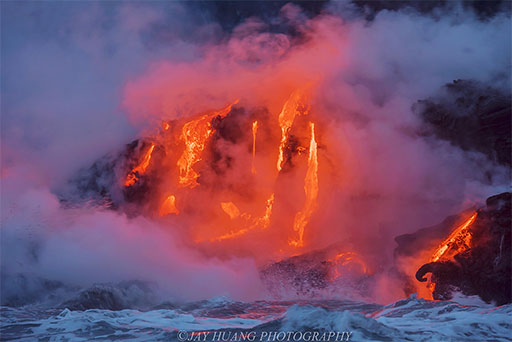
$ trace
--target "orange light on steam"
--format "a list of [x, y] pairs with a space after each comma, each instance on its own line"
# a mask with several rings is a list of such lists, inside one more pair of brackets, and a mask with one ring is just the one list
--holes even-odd
[[340, 268], [343, 267], [357, 265], [360, 269], [362, 273], [367, 274], [368, 269], [365, 263], [357, 253], [348, 251], [350, 252], [343, 252], [339, 253], [333, 258], [328, 260], [334, 264], [334, 266], [332, 270], [331, 281], [336, 279], [341, 276]]

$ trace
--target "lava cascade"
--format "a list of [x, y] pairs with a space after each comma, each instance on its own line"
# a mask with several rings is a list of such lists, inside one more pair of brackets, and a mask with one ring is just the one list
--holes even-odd
[[[196, 243], [218, 243], [239, 238], [257, 230], [264, 231], [271, 227], [279, 230], [278, 234], [285, 235], [284, 243], [295, 249], [305, 247], [304, 231], [317, 207], [319, 191], [318, 158], [318, 147], [314, 121], [309, 121], [306, 128], [297, 122], [296, 117], [309, 115], [310, 109], [303, 90], [296, 90], [288, 97], [275, 121], [252, 120], [248, 130], [251, 134], [251, 154], [250, 163], [247, 168], [256, 181], [265, 177], [273, 179], [267, 187], [261, 189], [261, 195], [247, 206], [247, 201], [238, 202], [235, 198], [223, 200], [211, 205], [203, 205], [204, 212], [217, 212], [217, 220], [196, 222], [196, 226], [205, 227], [206, 233], [197, 233], [193, 239]], [[196, 189], [201, 188], [201, 170], [196, 168], [210, 150], [217, 125], [227, 118], [238, 100], [223, 108], [205, 113], [183, 123], [175, 122], [171, 124], [164, 121], [158, 134], [148, 137], [152, 144], [141, 160], [140, 164], [128, 173], [125, 187], [130, 187], [137, 183], [152, 163], [155, 163], [154, 169], [166, 168], [162, 178], [166, 179], [165, 185], [156, 197], [161, 198], [157, 211], [159, 217], [182, 216], [184, 207], [191, 206]], [[257, 172], [256, 167], [257, 157], [269, 161], [275, 156], [267, 151], [260, 153], [256, 143], [258, 130], [264, 125], [271, 125], [277, 122], [281, 135], [278, 145], [274, 147], [277, 152], [277, 176], [288, 178], [288, 173], [281, 174], [284, 166], [290, 163], [288, 169], [292, 168], [290, 156], [285, 157], [285, 153], [297, 152], [299, 166], [304, 164], [305, 174], [304, 179], [292, 183], [302, 187], [305, 198], [302, 208], [297, 208], [289, 227], [272, 226], [272, 219], [275, 214], [275, 205], [280, 199], [274, 191], [281, 179], [275, 175], [262, 175], [263, 170]], [[307, 135], [309, 148], [297, 144], [298, 138], [294, 138], [294, 146], [290, 140], [294, 129], [295, 134], [305, 140]], [[164, 151], [166, 161], [152, 159], [151, 156], [156, 147]], [[281, 251], [290, 249], [282, 244], [274, 248]], [[177, 159], [175, 164], [177, 168], [173, 170], [171, 161], [174, 155]], [[220, 222], [225, 228], [212, 227]], [[308, 151], [306, 160], [301, 155]], [[170, 138], [162, 139], [162, 136], [171, 136]], [[182, 151], [177, 152], [181, 145]]]

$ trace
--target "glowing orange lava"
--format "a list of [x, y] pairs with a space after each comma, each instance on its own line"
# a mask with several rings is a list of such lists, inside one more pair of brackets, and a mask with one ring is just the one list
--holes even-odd
[[317, 206], [318, 190], [319, 192], [318, 181], [318, 168], [317, 147], [317, 143], [315, 139], [315, 124], [310, 122], [309, 125], [311, 132], [308, 161], [308, 168], [306, 174], [304, 188], [306, 199], [303, 209], [296, 214], [294, 221], [293, 229], [298, 232], [298, 239], [296, 240], [290, 241], [290, 245], [297, 247], [303, 247], [303, 238], [304, 230], [310, 218]]
[[251, 170], [253, 174], [256, 174], [256, 171], [254, 163], [255, 156], [256, 150], [256, 135], [258, 127], [258, 121], [254, 121], [252, 124], [252, 134], [253, 138], [252, 151], [252, 163]]
[[[281, 139], [279, 149], [277, 164], [277, 170], [281, 171], [283, 166], [284, 160], [284, 152], [288, 139], [290, 130], [292, 126], [297, 115], [301, 115], [302, 111], [307, 107], [304, 101], [304, 97], [301, 90], [295, 90], [284, 104], [278, 118], [281, 131]], [[308, 110], [307, 108], [304, 112], [304, 114], [307, 114]]]
[[271, 218], [274, 200], [274, 194], [272, 193], [266, 202], [266, 207], [264, 215], [260, 217], [254, 218], [249, 214], [245, 213], [241, 214], [238, 208], [234, 203], [230, 202], [222, 202], [221, 206], [224, 212], [229, 215], [231, 219], [242, 218], [242, 228], [228, 233], [215, 238], [210, 239], [210, 241], [220, 241], [230, 239], [241, 236], [256, 228], [266, 229], [270, 224], [270, 218]]
[[160, 208], [159, 213], [160, 216], [164, 216], [170, 214], [179, 214], [179, 210], [176, 207], [176, 199], [174, 195], [169, 195], [162, 204]]
[[231, 110], [232, 106], [239, 102], [237, 101], [218, 111], [203, 115], [197, 119], [188, 122], [184, 124], [180, 138], [185, 144], [185, 149], [182, 154], [177, 163], [180, 171], [179, 182], [180, 186], [193, 188], [198, 185], [197, 180], [199, 175], [192, 167], [201, 160], [201, 155], [206, 145], [208, 138], [213, 134], [214, 130], [211, 124], [212, 119], [218, 116], [222, 118], [226, 116]]
[[124, 185], [127, 187], [134, 185], [139, 179], [139, 177], [145, 173], [150, 163], [151, 157], [155, 146], [153, 143], [145, 154], [141, 162], [134, 168], [133, 168], [127, 176]]
[[[436, 249], [433, 253], [429, 261], [430, 262], [436, 262], [442, 260], [450, 260], [455, 255], [471, 248], [471, 242], [472, 236], [468, 229], [476, 219], [478, 212], [476, 212], [461, 225], [454, 229], [451, 233]], [[435, 290], [436, 284], [430, 276], [428, 277], [427, 288], [433, 293]]]
[[449, 249], [456, 251], [449, 254], [454, 254], [459, 253], [471, 247], [471, 240], [472, 236], [468, 229], [470, 225], [474, 222], [477, 216], [477, 211], [472, 216], [461, 225], [454, 230], [440, 245], [435, 251], [432, 256], [430, 261], [435, 262], [443, 258], [448, 257], [447, 253]]
[[265, 215], [260, 218], [259, 219], [258, 223], [261, 227], [262, 229], [266, 229], [270, 224], [270, 218], [272, 214], [273, 207], [274, 201], [274, 194], [273, 192], [267, 200], [266, 205]]
[[[277, 178], [272, 170], [275, 160], [275, 154], [265, 152], [273, 151], [278, 143], [279, 154], [277, 167], [280, 172], [284, 166], [291, 132], [298, 137], [306, 137], [308, 143], [294, 147], [299, 155], [308, 155], [304, 178], [290, 178], [289, 185], [298, 188], [303, 186], [305, 197], [302, 207], [297, 208], [292, 222], [287, 227], [280, 227], [275, 223], [275, 229], [283, 229], [284, 234], [271, 232], [279, 245], [273, 247], [282, 254], [283, 248], [292, 249], [288, 246], [304, 247], [304, 231], [318, 205], [319, 186], [318, 181], [318, 148], [314, 122], [310, 122], [306, 125], [294, 125], [297, 117], [309, 114], [309, 105], [305, 102], [304, 89], [298, 89], [291, 94], [284, 104], [278, 118], [281, 136], [276, 138], [261, 129], [266, 124], [271, 124], [275, 121], [252, 120], [251, 130], [244, 132], [248, 139], [252, 138], [251, 150], [244, 152], [228, 145], [218, 145], [226, 148], [226, 157], [230, 153], [251, 153], [251, 163], [234, 163], [228, 166], [228, 171], [237, 176], [238, 166], [246, 172], [251, 168], [250, 179], [229, 179], [223, 180], [212, 178], [223, 174], [213, 167], [217, 164], [206, 164], [202, 166], [210, 172], [204, 174], [209, 186], [202, 190], [189, 191], [199, 185], [200, 170], [197, 164], [203, 159], [207, 159], [205, 155], [209, 141], [215, 132], [215, 120], [237, 123], [237, 117], [226, 117], [238, 100], [222, 109], [204, 113], [186, 121], [173, 120], [172, 122], [162, 121], [158, 136], [153, 137], [152, 141], [158, 142], [164, 152], [164, 157], [156, 183], [166, 187], [159, 193], [164, 195], [155, 211], [159, 216], [178, 215], [184, 220], [191, 218], [192, 233], [196, 242], [217, 242], [242, 237], [250, 232], [267, 230], [275, 222], [283, 222], [283, 214], [273, 213], [275, 201], [280, 201], [275, 192], [284, 176]], [[149, 167], [156, 143], [146, 151], [139, 164], [128, 174], [125, 185], [130, 186], [136, 183]], [[261, 130], [263, 134], [262, 139], [272, 139], [273, 146], [266, 149], [267, 144], [258, 145], [258, 152], [261, 152], [261, 169], [257, 169], [256, 156], [256, 141]], [[237, 197], [240, 203], [224, 197], [230, 195]], [[211, 195], [211, 199], [201, 202], [201, 196]], [[239, 192], [232, 192], [230, 188], [219, 188], [227, 184]], [[247, 191], [242, 187], [247, 184], [255, 189]], [[176, 204], [176, 194], [180, 195], [179, 210]], [[215, 187], [223, 191], [207, 193]], [[182, 128], [175, 135], [175, 125]], [[267, 163], [262, 162], [265, 157], [269, 158]], [[182, 147], [177, 154], [171, 153]], [[209, 180], [219, 181], [212, 185]], [[216, 204], [208, 206], [210, 200]], [[268, 176], [264, 171], [270, 168]], [[204, 218], [208, 218], [209, 222], [203, 222]], [[197, 207], [196, 202], [203, 204]]]
[[237, 206], [232, 202], [222, 202], [221, 205], [221, 207], [226, 214], [232, 219], [238, 218], [240, 216], [240, 212]]

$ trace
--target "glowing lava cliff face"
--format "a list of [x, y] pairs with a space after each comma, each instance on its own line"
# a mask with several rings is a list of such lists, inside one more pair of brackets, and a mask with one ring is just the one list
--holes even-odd
[[[395, 249], [396, 266], [404, 273], [415, 272], [416, 280], [427, 286], [418, 288], [424, 298], [440, 300], [448, 300], [453, 298], [455, 292], [460, 292], [465, 295], [477, 295], [487, 302], [500, 305], [512, 302], [512, 294], [510, 290], [512, 285], [512, 266], [510, 257], [511, 227], [511, 207], [512, 193], [503, 193], [488, 198], [484, 207], [468, 210], [447, 218], [440, 225], [422, 229], [414, 233], [399, 236], [395, 239], [399, 246]], [[409, 291], [414, 291], [414, 287], [411, 283]]]
[[[364, 300], [390, 302], [419, 290], [426, 299], [443, 292], [448, 282], [434, 272], [428, 288], [413, 277], [423, 264], [451, 264], [483, 243], [475, 231], [485, 217], [478, 202], [508, 186], [510, 166], [510, 79], [509, 17], [501, 13], [484, 21], [458, 10], [435, 17], [407, 11], [384, 11], [367, 18], [354, 3], [329, 2], [312, 14], [293, 4], [281, 4], [272, 17], [245, 16], [226, 29], [223, 22], [188, 21], [186, 6], [178, 2], [157, 3], [137, 6], [99, 5], [100, 21], [79, 6], [68, 15], [69, 30], [53, 24], [54, 31], [38, 43], [12, 40], [9, 74], [8, 113], [2, 133], [2, 188], [3, 212], [2, 271], [11, 274], [38, 272], [66, 283], [108, 282], [133, 279], [155, 281], [175, 297], [199, 299], [227, 293], [242, 300], [261, 298], [281, 287], [301, 296], [334, 286], [325, 298], [351, 288], [345, 299], [361, 293]], [[424, 244], [400, 243], [401, 258], [394, 258], [395, 237], [435, 224], [456, 213], [461, 213]], [[20, 8], [18, 17], [7, 16], [13, 36], [29, 12]], [[32, 63], [30, 51], [48, 48], [42, 63]], [[26, 30], [46, 34], [38, 21]], [[51, 11], [38, 4], [33, 13]], [[257, 4], [240, 1], [240, 8]], [[207, 3], [191, 2], [200, 7]]]
[[139, 141], [141, 147], [133, 152], [126, 166], [118, 170], [121, 177], [118, 185], [127, 199], [137, 206], [126, 210], [170, 222], [187, 222], [187, 229], [184, 233], [189, 242], [207, 249], [212, 245], [219, 245], [211, 249], [220, 255], [231, 250], [235, 254], [242, 250], [243, 246], [265, 245], [262, 260], [271, 256], [287, 256], [302, 252], [304, 247], [310, 245], [315, 228], [314, 217], [320, 198], [321, 161], [326, 156], [319, 156], [319, 142], [322, 136], [322, 125], [315, 125], [316, 117], [312, 111], [305, 90], [295, 90], [284, 100], [281, 111], [273, 115], [264, 109], [247, 110], [239, 100], [234, 100], [223, 108], [200, 113], [189, 119], [175, 119], [161, 122], [156, 132]]

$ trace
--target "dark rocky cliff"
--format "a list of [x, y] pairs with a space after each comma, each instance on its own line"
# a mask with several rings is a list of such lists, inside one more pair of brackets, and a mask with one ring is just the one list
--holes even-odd
[[428, 128], [424, 135], [434, 135], [438, 138], [449, 141], [464, 150], [478, 151], [488, 156], [490, 160], [506, 166], [511, 166], [512, 150], [512, 105], [509, 93], [475, 81], [465, 80], [458, 80], [444, 86], [439, 95], [423, 100], [418, 101], [414, 109], [427, 124]]
[[[416, 273], [417, 281], [426, 281], [425, 274], [431, 273], [431, 281], [435, 283], [433, 294], [434, 299], [444, 300], [451, 299], [454, 291], [459, 291], [466, 295], [477, 295], [487, 302], [492, 302], [501, 305], [512, 302], [512, 241], [511, 237], [512, 229], [512, 194], [508, 192], [489, 197], [486, 202], [486, 207], [478, 210], [478, 216], [469, 228], [472, 237], [471, 242], [472, 247], [454, 255], [453, 260], [442, 260], [425, 264]], [[413, 243], [424, 238], [428, 231], [423, 230], [420, 234], [410, 235], [406, 238], [398, 238], [399, 245], [398, 249], [404, 249], [403, 244]]]

